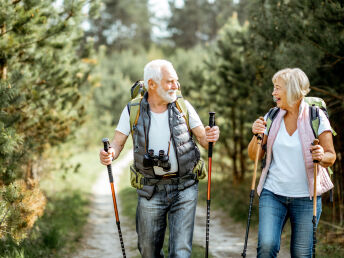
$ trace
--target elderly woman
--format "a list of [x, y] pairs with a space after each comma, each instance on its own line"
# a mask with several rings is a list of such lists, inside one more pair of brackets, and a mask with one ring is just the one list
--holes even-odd
[[[326, 168], [334, 163], [336, 156], [333, 145], [331, 127], [327, 118], [323, 111], [319, 109], [320, 123], [318, 132], [320, 145], [311, 146], [314, 139], [309, 116], [309, 106], [303, 99], [309, 91], [309, 81], [306, 75], [301, 69], [284, 69], [278, 72], [273, 76], [272, 81], [274, 86], [272, 94], [274, 100], [280, 109], [270, 128], [269, 132], [266, 131], [266, 124], [267, 116], [257, 119], [252, 126], [252, 134], [264, 134], [263, 145], [267, 144], [266, 152], [266, 161], [257, 190], [259, 197], [259, 225], [257, 257], [276, 257], [279, 251], [282, 230], [289, 217], [292, 230], [290, 246], [291, 257], [312, 257], [313, 227], [312, 221], [313, 213], [313, 185], [314, 181], [313, 170], [313, 160], [319, 161], [317, 181], [317, 224], [321, 213], [321, 194], [334, 187], [327, 173]], [[248, 146], [249, 157], [254, 160], [258, 147], [257, 140], [254, 136]], [[263, 147], [259, 158], [262, 159], [265, 152]]]

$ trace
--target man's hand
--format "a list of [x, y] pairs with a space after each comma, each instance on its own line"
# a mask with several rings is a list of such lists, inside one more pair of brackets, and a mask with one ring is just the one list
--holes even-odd
[[209, 142], [215, 142], [219, 139], [220, 131], [218, 126], [215, 126], [211, 127], [207, 126], [205, 127], [205, 131], [206, 141]]
[[106, 151], [103, 149], [101, 149], [99, 154], [100, 160], [100, 162], [104, 165], [109, 165], [113, 162], [112, 161], [115, 157], [115, 150], [111, 147], [109, 147], [108, 152], [104, 152]]
[[105, 149], [101, 149], [99, 153], [100, 161], [103, 165], [110, 165], [112, 161], [112, 160], [117, 159], [123, 148], [128, 137], [128, 136], [116, 130], [115, 133], [113, 142], [112, 142], [110, 147], [109, 145], [108, 153], [103, 150]]

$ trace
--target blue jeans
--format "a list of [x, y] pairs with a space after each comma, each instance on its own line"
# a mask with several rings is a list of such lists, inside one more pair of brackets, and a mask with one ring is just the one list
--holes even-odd
[[169, 236], [169, 257], [178, 257], [183, 258], [190, 257], [191, 253], [193, 233], [196, 207], [198, 195], [198, 183], [195, 184], [183, 190], [178, 190], [178, 185], [165, 185], [163, 190], [154, 193], [150, 201], [143, 197], [138, 196], [138, 202], [136, 214], [136, 229], [138, 236], [138, 248], [143, 258], [157, 258], [164, 257], [163, 249], [162, 251], [168, 216]]
[[[263, 189], [259, 201], [259, 225], [258, 240], [257, 257], [262, 258], [267, 258], [276, 257], [279, 251], [280, 247], [281, 234], [284, 226], [289, 217], [291, 225], [290, 253], [292, 258], [307, 257], [312, 257], [313, 231], [313, 225], [312, 221], [313, 217], [313, 201], [308, 197], [296, 198], [277, 195], [266, 189]], [[317, 196], [317, 225], [319, 221], [321, 213], [321, 197]]]

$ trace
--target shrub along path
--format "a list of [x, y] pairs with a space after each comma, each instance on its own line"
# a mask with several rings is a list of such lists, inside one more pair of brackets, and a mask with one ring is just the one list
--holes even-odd
[[[71, 257], [92, 258], [100, 257], [105, 258], [122, 257], [121, 250], [112, 202], [111, 192], [108, 180], [108, 175], [105, 169], [100, 175], [93, 188], [93, 195], [91, 211], [84, 231], [79, 250]], [[230, 218], [218, 210], [211, 210], [210, 233], [210, 252], [213, 257], [241, 257], [244, 239], [245, 229], [241, 224], [235, 222]], [[118, 195], [119, 183], [120, 175], [125, 171], [132, 160], [132, 153], [130, 152], [112, 165], [114, 177], [117, 203], [119, 208], [119, 214], [126, 252], [128, 258], [140, 257], [137, 247], [137, 238], [135, 230], [135, 221], [131, 218], [126, 217], [121, 214], [120, 201]], [[197, 208], [194, 236], [194, 243], [205, 248], [205, 234], [206, 208], [199, 204]], [[250, 235], [247, 253], [247, 257], [256, 257], [256, 252], [257, 232], [252, 231]], [[282, 251], [278, 257], [289, 257], [285, 251]]]

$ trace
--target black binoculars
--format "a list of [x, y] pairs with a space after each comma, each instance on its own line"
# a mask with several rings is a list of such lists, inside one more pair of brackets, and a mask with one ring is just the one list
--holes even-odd
[[169, 160], [169, 156], [165, 154], [164, 150], [159, 150], [159, 155], [154, 155], [154, 150], [150, 149], [144, 156], [143, 162], [143, 166], [146, 168], [157, 166], [163, 168], [164, 171], [167, 172], [171, 169], [171, 164]]

